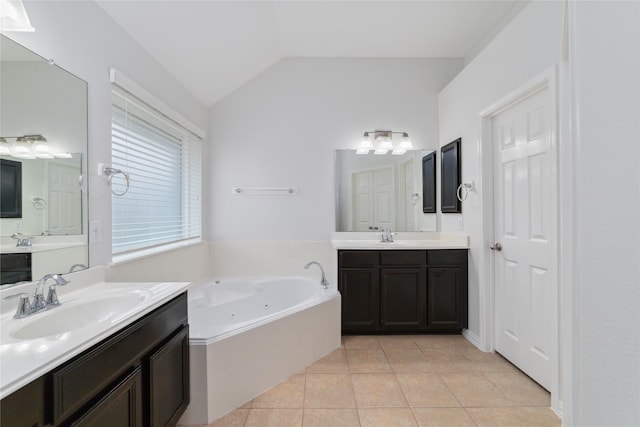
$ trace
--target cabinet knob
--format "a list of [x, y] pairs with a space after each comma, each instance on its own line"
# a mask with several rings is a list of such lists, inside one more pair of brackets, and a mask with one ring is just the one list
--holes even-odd
[[502, 250], [502, 246], [501, 243], [495, 243], [495, 244], [490, 246], [490, 249], [493, 250], [500, 252]]

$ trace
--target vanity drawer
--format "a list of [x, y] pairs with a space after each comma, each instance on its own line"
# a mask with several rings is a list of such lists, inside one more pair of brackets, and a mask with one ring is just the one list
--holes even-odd
[[361, 267], [365, 268], [377, 266], [378, 262], [378, 251], [356, 250], [339, 250], [339, 264], [343, 267], [352, 267], [356, 268]]
[[408, 266], [423, 265], [426, 261], [426, 250], [387, 250], [385, 251], [380, 251], [380, 265], [385, 266]]
[[467, 265], [467, 257], [468, 249], [447, 249], [445, 250], [432, 250], [428, 251], [428, 265]]
[[106, 387], [132, 368], [140, 365], [142, 356], [149, 352], [177, 329], [187, 324], [187, 297], [184, 293], [132, 325], [95, 346], [60, 368], [55, 370], [52, 376], [53, 398], [53, 417], [54, 425], [64, 420], [88, 402], [91, 398], [103, 394]]

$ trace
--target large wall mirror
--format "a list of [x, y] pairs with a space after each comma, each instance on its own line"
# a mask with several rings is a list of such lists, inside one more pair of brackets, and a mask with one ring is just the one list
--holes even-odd
[[[87, 83], [4, 36], [0, 35], [0, 157], [2, 161], [2, 176], [10, 178], [12, 183], [2, 182], [3, 193], [0, 208], [0, 234], [2, 262], [0, 268], [3, 284], [24, 280], [36, 280], [48, 273], [65, 273], [88, 266], [86, 169], [87, 155]], [[17, 246], [17, 237], [31, 239], [31, 246]], [[21, 207], [12, 213], [10, 204], [19, 200]], [[14, 274], [16, 268], [25, 274]], [[20, 170], [20, 176], [16, 175], [16, 170]]]
[[423, 213], [423, 198], [425, 194], [423, 190], [423, 158], [433, 151], [413, 150], [401, 155], [377, 155], [373, 154], [359, 155], [353, 150], [337, 150], [335, 158], [336, 192], [336, 231], [345, 232], [360, 232], [377, 231], [382, 228], [389, 228], [395, 232], [437, 231], [436, 213]]

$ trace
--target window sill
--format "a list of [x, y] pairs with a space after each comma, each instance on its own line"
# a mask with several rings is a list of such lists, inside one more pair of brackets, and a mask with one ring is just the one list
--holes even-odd
[[202, 238], [195, 238], [181, 241], [133, 251], [115, 255], [112, 255], [112, 261], [110, 266], [116, 266], [136, 261], [154, 256], [163, 253], [172, 251], [177, 249], [196, 245], [202, 242]]

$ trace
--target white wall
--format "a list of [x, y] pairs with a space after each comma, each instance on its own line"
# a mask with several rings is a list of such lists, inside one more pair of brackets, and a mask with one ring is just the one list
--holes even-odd
[[[462, 60], [448, 59], [419, 60], [407, 59], [291, 59], [282, 60], [212, 107], [209, 115], [211, 150], [208, 160], [210, 209], [209, 238], [212, 242], [211, 259], [213, 272], [277, 274], [290, 263], [289, 274], [305, 273], [299, 266], [312, 259], [325, 260], [329, 276], [334, 276], [335, 254], [328, 243], [335, 226], [334, 149], [356, 148], [365, 130], [383, 129], [408, 132], [417, 149], [435, 148], [438, 143], [437, 92], [462, 68]], [[295, 196], [233, 196], [232, 187], [297, 187], [300, 193]], [[252, 260], [241, 264], [245, 268], [234, 269], [218, 255], [232, 252]]]
[[577, 345], [574, 349], [575, 426], [640, 426], [640, 109], [640, 2], [576, 2], [572, 5], [572, 61], [574, 132], [573, 136], [574, 174], [573, 212], [575, 259], [574, 266], [574, 332]]
[[[462, 61], [450, 59], [419, 60], [331, 59], [284, 59], [212, 107], [210, 111], [210, 131], [211, 151], [208, 161], [211, 176], [209, 192], [212, 199], [209, 239], [328, 241], [335, 222], [334, 183], [334, 149], [357, 148], [364, 130], [387, 129], [409, 132], [416, 149], [435, 148], [438, 143], [437, 92], [461, 69]], [[291, 197], [252, 197], [232, 196], [231, 188], [237, 186], [296, 186], [301, 194]]]
[[487, 286], [483, 278], [482, 255], [489, 243], [480, 240], [482, 226], [481, 209], [483, 186], [491, 186], [493, 182], [483, 183], [481, 177], [481, 121], [480, 112], [556, 63], [560, 61], [563, 17], [563, 2], [533, 2], [519, 15], [441, 92], [439, 97], [440, 127], [440, 147], [461, 137], [462, 182], [473, 181], [476, 188], [462, 205], [462, 214], [441, 214], [441, 230], [445, 232], [459, 232], [459, 220], [463, 220], [464, 232], [470, 235], [469, 278], [469, 329], [472, 334], [480, 336], [480, 313], [479, 309], [480, 287]]
[[111, 195], [105, 181], [97, 176], [96, 167], [98, 163], [109, 163], [111, 148], [111, 92], [108, 68], [114, 66], [189, 120], [203, 129], [207, 128], [207, 110], [125, 32], [112, 21], [93, 1], [27, 1], [24, 6], [36, 31], [32, 33], [6, 33], [8, 37], [46, 58], [53, 58], [58, 65], [88, 82], [88, 122], [90, 191], [89, 198], [89, 219], [102, 221], [102, 242], [90, 241], [90, 262], [92, 266], [105, 265], [111, 263]]

